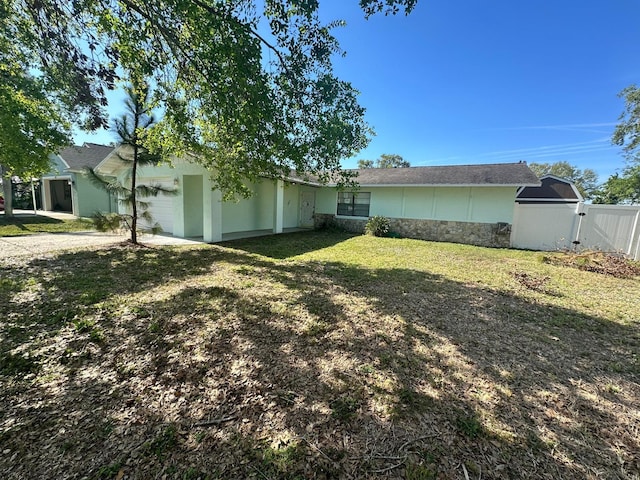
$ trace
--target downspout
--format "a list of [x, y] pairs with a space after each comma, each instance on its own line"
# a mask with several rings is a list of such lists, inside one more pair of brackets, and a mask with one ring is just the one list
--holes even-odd
[[577, 232], [576, 233], [575, 239], [572, 243], [575, 251], [581, 243], [580, 239], [581, 229], [583, 217], [587, 214], [583, 211], [584, 207], [584, 203], [580, 201], [577, 205], [577, 215], [579, 216]]

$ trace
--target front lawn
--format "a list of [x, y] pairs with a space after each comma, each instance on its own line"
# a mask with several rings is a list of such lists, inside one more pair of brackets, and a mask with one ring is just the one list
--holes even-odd
[[0, 470], [8, 479], [89, 478], [360, 479], [367, 478], [445, 479], [586, 478], [632, 479], [640, 476], [640, 319], [640, 278], [621, 279], [575, 268], [553, 260], [559, 255], [321, 232], [265, 237], [212, 246], [149, 248], [113, 247], [0, 262]]
[[95, 229], [92, 221], [84, 219], [76, 219], [72, 220], [60, 219], [37, 215], [23, 215], [14, 217], [9, 219], [5, 218], [4, 214], [0, 214], [0, 237], [24, 235], [28, 235], [38, 233], [53, 233], [83, 231]]

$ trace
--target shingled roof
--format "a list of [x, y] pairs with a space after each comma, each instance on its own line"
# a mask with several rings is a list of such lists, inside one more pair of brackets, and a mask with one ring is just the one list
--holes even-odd
[[540, 178], [542, 184], [537, 187], [526, 187], [521, 189], [516, 196], [516, 202], [521, 203], [577, 203], [585, 200], [571, 181], [551, 175], [546, 175]]
[[91, 143], [85, 143], [81, 146], [71, 146], [64, 149], [57, 154], [68, 166], [69, 170], [76, 170], [85, 167], [94, 168], [114, 150], [114, 147]]
[[539, 186], [540, 182], [538, 178], [525, 163], [509, 163], [507, 164], [491, 164], [413, 167], [401, 168], [372, 168], [353, 170], [359, 174], [355, 180], [362, 186]]

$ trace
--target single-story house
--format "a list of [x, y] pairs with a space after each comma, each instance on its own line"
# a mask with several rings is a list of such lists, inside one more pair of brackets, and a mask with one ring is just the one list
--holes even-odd
[[96, 186], [83, 174], [85, 167], [94, 168], [115, 152], [115, 147], [91, 143], [85, 143], [80, 146], [70, 146], [51, 156], [51, 170], [41, 178], [42, 209], [46, 211], [59, 211], [72, 213], [79, 217], [89, 217], [97, 211], [102, 212], [111, 212], [117, 210], [117, 199], [104, 190]]
[[[250, 186], [255, 196], [235, 202], [223, 202], [221, 192], [212, 188], [208, 170], [192, 162], [182, 159], [173, 162], [173, 166], [163, 165], [142, 168], [139, 172], [139, 182], [177, 188], [177, 194], [146, 199], [150, 204], [149, 211], [165, 232], [181, 237], [202, 237], [208, 243], [261, 233], [279, 233], [295, 228], [310, 228], [333, 224], [354, 231], [362, 231], [368, 218], [379, 214], [391, 220], [392, 231], [407, 237], [505, 247], [509, 246], [510, 227], [513, 220], [515, 195], [518, 188], [541, 185], [538, 179], [525, 163], [358, 170], [358, 190], [339, 191], [335, 185], [325, 185], [293, 176], [285, 179], [265, 179]], [[124, 165], [113, 155], [106, 158], [95, 169], [101, 175], [122, 177]]]
[[575, 204], [584, 202], [584, 199], [574, 184], [570, 181], [563, 178], [548, 174], [540, 177], [541, 186], [526, 186], [519, 189], [516, 196], [516, 202], [520, 204]]

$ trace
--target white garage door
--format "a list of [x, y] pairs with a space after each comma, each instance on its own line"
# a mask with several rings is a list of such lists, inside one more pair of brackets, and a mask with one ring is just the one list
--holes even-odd
[[[141, 200], [151, 203], [148, 210], [153, 217], [153, 221], [159, 223], [164, 233], [173, 233], [173, 202], [174, 196], [160, 193], [155, 197], [149, 197]], [[168, 189], [174, 188], [173, 179], [169, 178], [139, 178], [139, 184], [150, 185], [160, 185]]]

